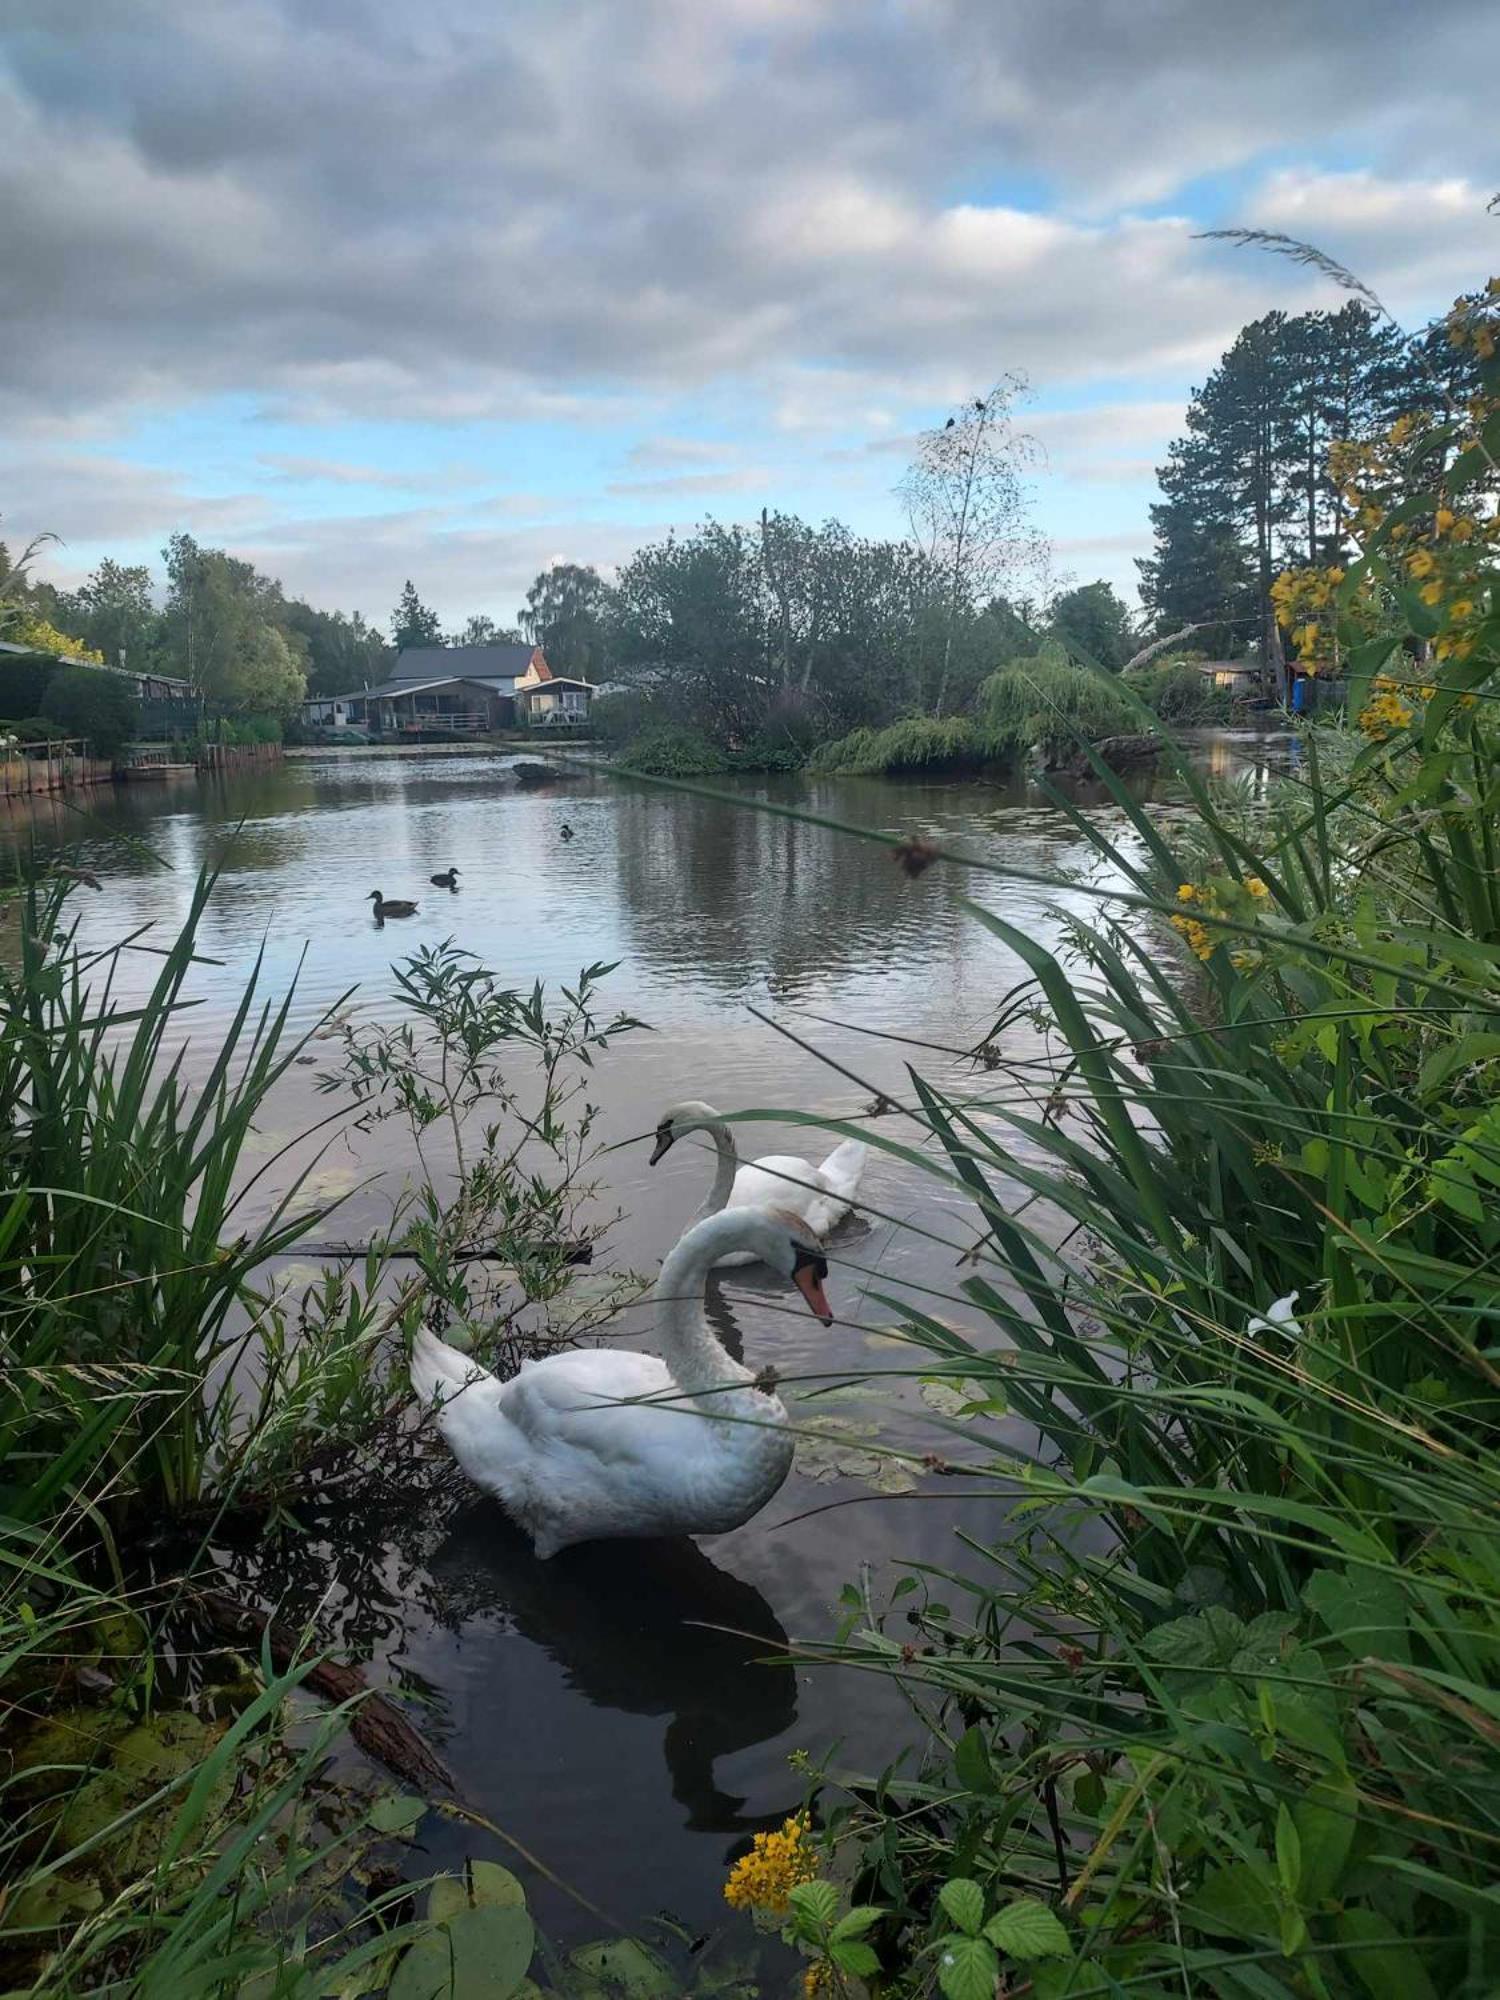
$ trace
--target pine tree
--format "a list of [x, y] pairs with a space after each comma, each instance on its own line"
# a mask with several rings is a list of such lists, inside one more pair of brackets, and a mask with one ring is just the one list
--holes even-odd
[[423, 604], [412, 581], [406, 579], [398, 605], [392, 615], [392, 638], [396, 648], [439, 645], [443, 642], [438, 614]]

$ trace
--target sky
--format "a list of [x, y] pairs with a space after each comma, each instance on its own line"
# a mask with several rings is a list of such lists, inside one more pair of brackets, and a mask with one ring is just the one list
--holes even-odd
[[42, 572], [73, 583], [105, 556], [153, 563], [176, 528], [247, 557], [313, 603], [386, 621], [405, 577], [453, 624], [476, 611], [510, 623], [536, 571], [560, 560], [616, 566], [641, 544], [704, 519], [752, 520], [764, 504], [881, 535], [904, 532], [897, 486], [917, 433], [1012, 370], [1031, 384], [1020, 422], [1039, 445], [1032, 500], [1060, 577], [1132, 588], [1159, 464], [1192, 390], [1248, 318], [1344, 302], [1327, 280], [1267, 253], [1199, 240], [1212, 227], [1257, 227], [1311, 239], [1360, 274], [1407, 326], [1500, 269], [1500, 118], [1500, 6], [1477, 0], [873, 0], [2, 0], [0, 21], [0, 538], [56, 533]]

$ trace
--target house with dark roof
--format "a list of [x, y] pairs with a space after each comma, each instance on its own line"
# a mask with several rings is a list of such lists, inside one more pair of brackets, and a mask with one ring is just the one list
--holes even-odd
[[389, 678], [376, 687], [304, 704], [303, 719], [317, 728], [355, 728], [383, 738], [410, 739], [480, 735], [516, 724], [518, 708], [517, 686], [525, 679], [551, 676], [541, 648], [516, 642], [479, 645], [407, 647], [400, 651]]

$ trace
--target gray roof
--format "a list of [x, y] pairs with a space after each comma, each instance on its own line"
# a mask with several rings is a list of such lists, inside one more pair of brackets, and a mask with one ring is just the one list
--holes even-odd
[[502, 679], [460, 674], [440, 674], [424, 679], [393, 679], [377, 686], [360, 690], [343, 698], [350, 699], [397, 698], [448, 686], [461, 685], [473, 687], [489, 694], [510, 695], [511, 683], [509, 676]]
[[478, 645], [403, 647], [398, 655], [392, 677], [393, 682], [430, 681], [439, 678], [515, 679], [527, 671], [534, 648], [525, 643], [497, 643]]

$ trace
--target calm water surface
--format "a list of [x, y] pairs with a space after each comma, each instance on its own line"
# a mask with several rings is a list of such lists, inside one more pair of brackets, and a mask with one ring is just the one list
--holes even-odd
[[[874, 1092], [909, 1101], [908, 1061], [953, 1093], [983, 1097], [985, 1078], [960, 1053], [982, 1037], [1023, 968], [966, 904], [966, 897], [1051, 945], [1067, 916], [1098, 907], [1081, 883], [1109, 886], [1064, 816], [1024, 787], [844, 780], [745, 781], [741, 791], [875, 829], [919, 832], [1057, 881], [1055, 891], [942, 865], [908, 881], [881, 846], [816, 826], [579, 772], [543, 792], [518, 788], [509, 757], [325, 753], [235, 783], [183, 782], [84, 796], [84, 816], [46, 801], [0, 822], [0, 838], [81, 845], [106, 886], [77, 900], [86, 938], [102, 943], [144, 922], [169, 941], [205, 861], [223, 870], [199, 949], [222, 963], [195, 969], [189, 1065], [206, 1057], [260, 947], [273, 992], [298, 979], [294, 1019], [305, 1027], [352, 987], [357, 1011], [390, 1019], [390, 964], [407, 950], [451, 937], [509, 982], [568, 982], [590, 961], [619, 961], [604, 996], [651, 1027], [614, 1045], [591, 1086], [607, 1142], [630, 1141], [603, 1161], [606, 1205], [624, 1209], [608, 1261], [650, 1272], [707, 1190], [712, 1156], [682, 1144], [653, 1172], [648, 1136], [662, 1108], [681, 1098], [843, 1117], [863, 1114]], [[695, 1934], [721, 1926], [723, 1871], [750, 1831], [778, 1820], [802, 1794], [788, 1753], [838, 1745], [845, 1766], [880, 1767], [914, 1734], [909, 1716], [884, 1681], [761, 1663], [788, 1639], [827, 1637], [842, 1589], [870, 1563], [877, 1597], [895, 1559], [969, 1566], [956, 1530], [998, 1541], [1008, 1534], [1005, 1503], [955, 1497], [952, 1483], [925, 1478], [907, 1495], [881, 1493], [869, 1440], [954, 1452], [914, 1386], [877, 1379], [907, 1356], [884, 1335], [903, 1297], [973, 1328], [955, 1264], [975, 1233], [971, 1216], [917, 1169], [873, 1152], [862, 1193], [872, 1213], [840, 1242], [829, 1287], [840, 1321], [827, 1333], [745, 1272], [713, 1290], [715, 1321], [747, 1354], [802, 1382], [835, 1443], [806, 1453], [775, 1502], [740, 1531], [695, 1545], [599, 1545], [538, 1565], [498, 1512], [454, 1471], [289, 1550], [277, 1566], [292, 1609], [315, 1609], [355, 1656], [423, 1700], [420, 1722], [460, 1778], [467, 1802], [514, 1833], [554, 1872], [629, 1925], [665, 1909]], [[350, 1196], [336, 1229], [350, 1239], [386, 1217], [407, 1163], [389, 1126], [375, 1139], [340, 1141], [317, 1166], [315, 1192]], [[1253, 784], [1296, 754], [1292, 740], [1221, 731], [1201, 743], [1206, 767]], [[265, 1156], [327, 1109], [302, 1068], [279, 1091], [255, 1143]], [[543, 1879], [527, 1878], [534, 1907], [551, 1934], [573, 1940], [601, 1927]], [[770, 1123], [740, 1130], [745, 1151], [818, 1153], [818, 1134]], [[484, 1850], [479, 1837], [430, 1821], [423, 1841], [434, 1864]], [[365, 896], [416, 898], [418, 917], [377, 927]], [[429, 875], [458, 866], [456, 896], [429, 887]], [[918, 1129], [895, 1115], [879, 1129], [915, 1143]], [[800, 1047], [751, 1012], [754, 1007], [814, 1046]], [[146, 985], [155, 961], [139, 956], [128, 976]], [[640, 1337], [639, 1312], [611, 1337]]]

